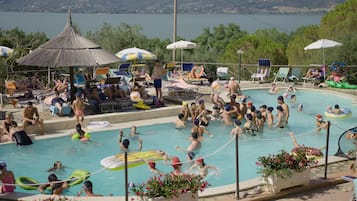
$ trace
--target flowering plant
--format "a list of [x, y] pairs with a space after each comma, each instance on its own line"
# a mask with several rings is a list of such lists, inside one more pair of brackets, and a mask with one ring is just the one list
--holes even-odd
[[171, 199], [171, 198], [176, 197], [180, 194], [191, 192], [193, 196], [199, 191], [203, 191], [208, 185], [207, 181], [203, 181], [201, 176], [197, 175], [187, 175], [189, 174], [181, 175], [176, 175], [166, 174], [152, 177], [148, 179], [146, 183], [140, 184], [139, 185], [131, 184], [130, 189], [135, 195], [140, 196], [143, 201], [145, 196], [145, 198], [163, 197]]
[[257, 171], [264, 177], [268, 177], [274, 175], [283, 178], [290, 177], [293, 172], [301, 172], [308, 168], [317, 163], [317, 161], [313, 158], [306, 158], [306, 150], [301, 149], [293, 153], [289, 153], [283, 150], [281, 150], [277, 155], [262, 156], [258, 157], [258, 161], [256, 164], [262, 167]]

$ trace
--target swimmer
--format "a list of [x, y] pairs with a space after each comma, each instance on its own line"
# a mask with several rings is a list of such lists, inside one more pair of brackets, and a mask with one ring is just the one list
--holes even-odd
[[263, 117], [260, 111], [258, 109], [255, 113], [256, 118], [255, 119], [255, 127], [257, 132], [263, 132], [264, 124]]
[[184, 119], [184, 115], [185, 114], [182, 113], [178, 114], [178, 118], [175, 123], [175, 127], [178, 129], [181, 129], [186, 127], [186, 121]]
[[290, 102], [292, 106], [293, 104], [293, 107], [296, 103], [296, 95], [294, 94], [292, 94], [290, 98]]
[[323, 120], [323, 116], [321, 114], [317, 114], [316, 117], [316, 122], [315, 124], [318, 129], [319, 132], [321, 129], [321, 128], [326, 129], [327, 129], [328, 123]]
[[174, 176], [176, 176], [183, 175], [182, 171], [181, 173], [182, 164], [180, 160], [177, 156], [173, 156], [171, 160], [171, 163], [174, 170], [170, 173]]
[[264, 123], [267, 119], [267, 105], [261, 105], [259, 108], [259, 110], [261, 113], [263, 120]]
[[302, 112], [303, 110], [303, 106], [304, 105], [300, 104], [298, 106], [298, 112]]
[[196, 133], [191, 133], [191, 135], [190, 139], [191, 143], [186, 150], [185, 150], [181, 148], [180, 148], [177, 144], [175, 148], [180, 151], [185, 152], [193, 152], [198, 151], [201, 147], [201, 143], [198, 139], [198, 134]]
[[212, 104], [222, 109], [224, 108], [225, 102], [219, 95], [220, 94], [211, 94], [211, 96], [210, 96]]
[[254, 131], [253, 118], [251, 114], [246, 114], [245, 119], [246, 119], [246, 123], [244, 124], [243, 131], [244, 133], [249, 132], [253, 134], [254, 134]]
[[273, 107], [268, 107], [267, 110], [267, 118], [268, 126], [270, 129], [273, 125], [274, 120], [274, 116], [272, 112], [274, 109]]
[[329, 113], [333, 113], [332, 107], [330, 106], [327, 107], [327, 112]]
[[46, 171], [49, 172], [60, 170], [64, 170], [64, 166], [63, 165], [60, 161], [56, 161], [55, 163], [54, 161], [53, 167], [50, 168]]
[[156, 164], [155, 161], [148, 160], [150, 161], [145, 161], [147, 164], [150, 171], [151, 172], [155, 174], [159, 174], [162, 172], [156, 168]]
[[333, 109], [333, 111], [332, 109], [333, 114], [342, 114], [343, 112], [340, 108], [338, 104], [336, 104]]
[[280, 106], [277, 106], [277, 119], [275, 124], [274, 127], [280, 128], [284, 128], [286, 124], [285, 121], [286, 123], [285, 118], [286, 120], [284, 110], [282, 106], [278, 105]]
[[231, 116], [231, 107], [230, 105], [226, 105], [224, 108], [224, 110], [221, 115], [222, 120], [224, 121], [224, 125], [228, 126], [233, 124]]
[[184, 101], [182, 104], [181, 114], [183, 114], [182, 121], [186, 122], [188, 119], [190, 115], [189, 115], [190, 113], [188, 105], [188, 103]]
[[[120, 133], [119, 135], [119, 139], [118, 143], [121, 150], [124, 151], [128, 152], [129, 151], [129, 147], [130, 143], [129, 139], [124, 139], [123, 141], [122, 137], [123, 139], [123, 131], [121, 128], [119, 132]], [[139, 142], [138, 151], [141, 151], [142, 149], [142, 143], [143, 143], [142, 139], [139, 139]]]
[[207, 130], [206, 130], [204, 126], [200, 126], [200, 122], [199, 119], [195, 119], [193, 123], [194, 123], [194, 124], [191, 130], [192, 133], [197, 133], [199, 138], [202, 138], [204, 133], [205, 133], [209, 136], [211, 137], [213, 135]]
[[284, 97], [280, 96], [277, 99], [278, 104], [283, 108], [284, 114], [284, 118], [285, 124], [288, 124], [289, 114], [289, 109], [288, 105], [284, 102]]
[[80, 123], [77, 123], [76, 128], [75, 126], [76, 133], [74, 133], [71, 135], [72, 139], [79, 139], [80, 141], [84, 143], [89, 141], [90, 135], [83, 130]]
[[274, 94], [278, 92], [279, 90], [279, 88], [276, 83], [272, 83], [271, 89], [269, 91], [270, 94]]
[[140, 134], [138, 133], [137, 132], [137, 128], [134, 124], [131, 128], [131, 130], [130, 137], [133, 138], [137, 137], [137, 134]]
[[285, 92], [284, 94], [283, 92], [283, 96], [286, 100], [287, 99], [289, 98], [289, 94]]
[[288, 89], [287, 87], [287, 92], [296, 92], [296, 88], [295, 88], [291, 85], [289, 85]]
[[213, 110], [211, 116], [210, 115], [211, 120], [220, 120], [221, 118], [220, 108], [218, 106], [214, 105], [213, 108]]
[[219, 173], [216, 167], [209, 165], [205, 164], [204, 159], [201, 157], [197, 159], [195, 164], [193, 166], [189, 167], [191, 168], [187, 171], [190, 172], [194, 169], [198, 169], [199, 173], [199, 174], [202, 178], [208, 175], [208, 171], [209, 169], [213, 169], [214, 170], [216, 175], [220, 174]]
[[239, 137], [243, 132], [242, 128], [239, 126], [241, 126], [241, 122], [237, 119], [234, 120], [235, 129], [234, 127], [231, 131], [231, 135], [233, 136], [237, 136]]
[[194, 152], [188, 152], [186, 156], [188, 162], [190, 166], [191, 167], [194, 163], [193, 158], [194, 160], [195, 154]]
[[346, 139], [355, 140], [357, 139], [357, 127], [356, 127], [352, 129], [346, 133]]

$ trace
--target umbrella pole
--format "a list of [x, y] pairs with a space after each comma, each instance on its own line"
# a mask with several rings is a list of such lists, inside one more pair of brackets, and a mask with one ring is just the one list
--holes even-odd
[[324, 81], [326, 78], [326, 74], [325, 61], [325, 56], [324, 49], [326, 48], [322, 48], [323, 64], [324, 76]]
[[182, 71], [183, 69], [183, 49], [181, 49], [181, 61]]
[[74, 70], [72, 66], [70, 68], [70, 93], [71, 101], [72, 103], [75, 99], [74, 83]]

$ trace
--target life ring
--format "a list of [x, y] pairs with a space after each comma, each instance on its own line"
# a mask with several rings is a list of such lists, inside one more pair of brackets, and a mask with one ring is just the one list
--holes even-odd
[[147, 110], [151, 109], [151, 107], [145, 104], [144, 103], [141, 99], [138, 103], [134, 104], [133, 103], [133, 107], [138, 109]]
[[93, 129], [107, 127], [110, 125], [110, 122], [106, 121], [91, 121], [93, 122], [89, 122], [87, 125], [88, 130], [89, 129]]
[[92, 136], [88, 133], [86, 133], [85, 132], [84, 137], [81, 138], [79, 133], [76, 133], [72, 135], [72, 140], [75, 140], [80, 139], [82, 141], [88, 141], [91, 137]]
[[[137, 152], [133, 152], [128, 154], [128, 166], [129, 168], [144, 164], [145, 164], [145, 160], [146, 161], [152, 160], [151, 161], [163, 160], [163, 155], [161, 151], [155, 150], [148, 150], [150, 151]], [[116, 155], [110, 156], [102, 159], [100, 162], [102, 166], [111, 170], [121, 170], [125, 168], [124, 154], [118, 154]]]
[[87, 179], [89, 178], [90, 174], [90, 172], [86, 170], [76, 170], [72, 172], [69, 178], [65, 179], [68, 180], [68, 185], [71, 187], [75, 185], [77, 185], [81, 183]]
[[17, 184], [22, 188], [26, 190], [38, 190], [36, 189], [40, 186], [38, 181], [34, 179], [29, 177], [22, 176], [17, 178], [16, 179], [16, 184]]
[[327, 112], [324, 112], [324, 115], [327, 117], [337, 119], [341, 119], [348, 118], [352, 116], [352, 113], [350, 109], [345, 108], [341, 109], [342, 113], [340, 114], [336, 114], [329, 112], [325, 111]]

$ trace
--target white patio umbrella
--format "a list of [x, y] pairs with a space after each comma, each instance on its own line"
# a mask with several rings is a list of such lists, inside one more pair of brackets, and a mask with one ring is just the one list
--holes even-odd
[[322, 49], [323, 60], [323, 64], [325, 67], [325, 55], [324, 50], [325, 48], [329, 48], [333, 47], [340, 46], [343, 44], [332, 40], [325, 39], [321, 39], [319, 40], [314, 42], [305, 47], [304, 50], [305, 50]]
[[186, 49], [192, 49], [196, 48], [196, 43], [192, 43], [194, 42], [179, 40], [181, 41], [174, 42], [166, 46], [166, 49], [172, 49], [170, 50], [177, 49], [181, 49], [181, 65], [183, 62], [183, 50]]

